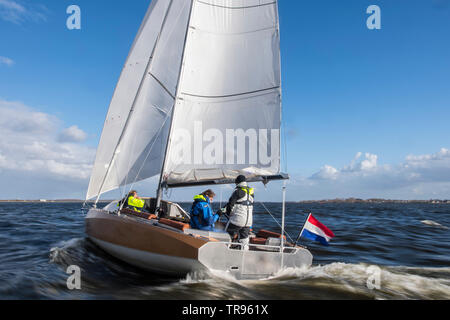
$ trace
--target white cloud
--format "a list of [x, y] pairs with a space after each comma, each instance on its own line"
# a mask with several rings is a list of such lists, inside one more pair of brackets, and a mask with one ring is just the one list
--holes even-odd
[[80, 129], [76, 126], [72, 126], [62, 131], [58, 139], [61, 142], [82, 142], [86, 140], [88, 135], [82, 130]]
[[14, 65], [16, 63], [11, 59], [6, 57], [0, 56], [0, 65], [3, 64], [10, 67]]
[[350, 164], [339, 170], [329, 165], [323, 166], [320, 171], [312, 175], [310, 179], [317, 180], [336, 180], [343, 177], [358, 174], [366, 174], [377, 169], [378, 167], [378, 156], [373, 154], [367, 153], [365, 155], [365, 159], [361, 160], [363, 154], [359, 151], [353, 160], [352, 160]]
[[337, 169], [331, 166], [327, 165], [323, 166], [320, 171], [312, 176], [311, 178], [313, 179], [324, 180], [334, 180], [338, 178], [339, 172]]
[[361, 161], [358, 160], [360, 160], [362, 156], [362, 152], [358, 152], [357, 154], [350, 164], [342, 169], [343, 172], [358, 172], [369, 171], [377, 168], [378, 164], [378, 156], [373, 154], [367, 153], [365, 155], [365, 159]]
[[410, 155], [406, 157], [406, 161], [408, 165], [420, 165], [430, 161], [445, 161], [449, 159], [450, 159], [450, 150], [443, 148], [439, 151], [440, 152], [434, 154], [428, 155], [422, 155], [418, 156]]
[[[62, 121], [52, 115], [37, 111], [19, 102], [13, 102], [0, 100], [0, 170], [22, 173], [35, 173], [45, 178], [60, 179], [68, 181], [75, 180], [87, 180], [90, 175], [95, 153], [94, 149], [83, 145], [59, 141]], [[74, 126], [75, 138], [82, 138], [83, 131]], [[6, 185], [6, 180], [1, 182]]]
[[359, 152], [349, 164], [339, 170], [327, 164], [309, 178], [297, 177], [292, 185], [297, 194], [302, 194], [303, 199], [323, 199], [352, 197], [369, 198], [374, 197], [411, 199], [450, 198], [450, 150], [443, 148], [438, 152], [432, 154], [407, 156], [403, 162], [396, 164], [380, 164], [378, 155], [368, 153], [364, 154]]
[[415, 156], [413, 155], [409, 155], [404, 163], [400, 167], [399, 171], [408, 176], [410, 180], [424, 182], [450, 182], [450, 149], [442, 148], [439, 152], [432, 154]]
[[30, 3], [24, 4], [24, 1], [6, 0], [0, 0], [0, 19], [17, 24], [21, 24], [26, 21], [29, 20], [36, 22], [43, 21], [47, 21], [46, 14], [48, 11], [46, 7], [40, 4]]
[[0, 100], [0, 130], [7, 132], [13, 132], [17, 135], [22, 136], [29, 136], [30, 133], [39, 134], [47, 134], [55, 129], [56, 126], [60, 125], [60, 121], [54, 116], [34, 110], [19, 102], [13, 102]]

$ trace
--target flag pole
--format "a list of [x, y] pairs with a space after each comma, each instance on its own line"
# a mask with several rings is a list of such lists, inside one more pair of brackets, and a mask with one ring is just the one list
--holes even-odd
[[311, 218], [312, 213], [309, 213], [309, 214], [304, 224], [302, 229], [299, 234], [299, 235], [296, 240], [294, 246], [294, 247], [297, 246], [298, 242], [299, 241], [306, 226], [306, 224], [309, 220], [310, 216]]

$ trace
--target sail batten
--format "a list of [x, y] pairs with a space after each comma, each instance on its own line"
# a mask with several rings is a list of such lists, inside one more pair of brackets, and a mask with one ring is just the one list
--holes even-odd
[[197, 2], [207, 5], [220, 8], [229, 9], [244, 9], [255, 8], [270, 5], [275, 5], [276, 3], [276, 1], [271, 1], [266, 3], [262, 3], [251, 5], [244, 6], [243, 4], [239, 6], [232, 6], [231, 3], [227, 5], [223, 4], [217, 4], [212, 2], [208, 2], [201, 0], [197, 0]]
[[149, 71], [149, 75], [152, 76], [155, 80], [166, 92], [167, 93], [175, 100], [176, 99], [175, 97], [165, 85], [154, 75], [150, 72]]
[[183, 92], [182, 95], [187, 96], [195, 97], [200, 98], [219, 99], [222, 98], [230, 98], [235, 97], [244, 96], [252, 94], [262, 93], [268, 91], [272, 91], [280, 88], [280, 86], [276, 86], [276, 87], [269, 88], [257, 90], [249, 92], [237, 93], [228, 95], [218, 96], [203, 96], [190, 93]]

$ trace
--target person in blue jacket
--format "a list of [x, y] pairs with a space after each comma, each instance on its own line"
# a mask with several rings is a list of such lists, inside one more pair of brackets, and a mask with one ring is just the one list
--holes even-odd
[[214, 214], [211, 204], [216, 194], [211, 190], [207, 190], [201, 194], [194, 197], [194, 202], [191, 209], [191, 228], [200, 230], [209, 231], [219, 231], [214, 228], [215, 224], [220, 218], [219, 214]]

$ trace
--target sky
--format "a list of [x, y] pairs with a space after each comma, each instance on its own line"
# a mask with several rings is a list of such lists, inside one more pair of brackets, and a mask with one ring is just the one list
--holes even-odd
[[[281, 38], [283, 101], [283, 114], [287, 155], [283, 169], [291, 175], [287, 195], [288, 201], [343, 198], [450, 199], [450, 0], [342, 0], [279, 0]], [[149, 0], [117, 1], [95, 0], [0, 0], [0, 199], [41, 199], [84, 198], [108, 106], [125, 60], [149, 4]], [[266, 189], [256, 185], [260, 201], [281, 201], [281, 183], [274, 183]], [[72, 3], [81, 7], [81, 30], [69, 30], [65, 24], [69, 16], [65, 11]], [[371, 4], [381, 8], [381, 29], [369, 30], [366, 22], [370, 15], [366, 11]], [[174, 190], [169, 195], [173, 201], [190, 200], [193, 194], [202, 190], [196, 189]], [[152, 179], [136, 186], [142, 194], [154, 196], [156, 181]], [[232, 187], [220, 187], [216, 193], [228, 197]], [[104, 195], [110, 200], [118, 193]]]

